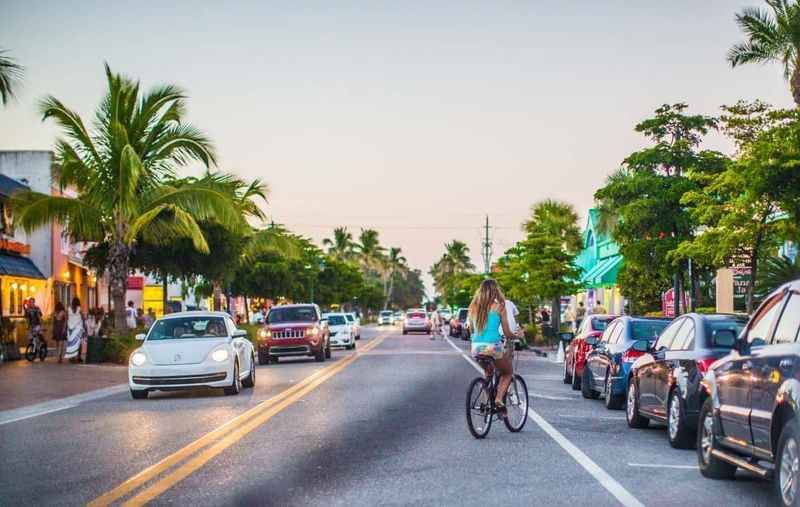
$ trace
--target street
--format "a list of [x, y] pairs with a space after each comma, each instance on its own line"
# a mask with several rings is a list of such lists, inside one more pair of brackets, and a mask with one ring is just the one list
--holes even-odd
[[2, 505], [168, 504], [175, 505], [641, 505], [697, 504], [704, 499], [716, 505], [771, 505], [770, 484], [739, 472], [735, 481], [713, 481], [700, 477], [694, 452], [670, 449], [663, 429], [628, 430], [622, 411], [607, 411], [600, 402], [584, 400], [561, 382], [561, 365], [524, 351], [518, 354], [517, 368], [529, 385], [532, 411], [524, 431], [514, 435], [497, 423], [485, 440], [474, 440], [467, 430], [464, 412], [465, 389], [477, 372], [463, 353], [468, 342], [417, 335], [402, 336], [396, 328], [366, 327], [356, 352], [336, 350], [327, 364], [299, 358], [257, 368], [257, 386], [234, 397], [210, 390], [153, 394], [150, 399], [133, 401], [126, 392], [0, 426], [0, 486]]

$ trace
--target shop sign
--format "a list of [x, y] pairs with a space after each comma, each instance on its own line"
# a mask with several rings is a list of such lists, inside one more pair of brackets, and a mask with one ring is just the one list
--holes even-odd
[[127, 282], [127, 290], [143, 290], [144, 286], [144, 277], [140, 276], [129, 276]]
[[[674, 306], [675, 302], [674, 288], [670, 288], [670, 289], [662, 294], [662, 312], [664, 317], [671, 318], [675, 318], [675, 310]], [[683, 296], [682, 307], [685, 310], [688, 306], [687, 296], [686, 292], [683, 292]]]
[[0, 239], [0, 250], [2, 250], [19, 254], [26, 255], [30, 253], [31, 249], [30, 245], [18, 242], [4, 238]]

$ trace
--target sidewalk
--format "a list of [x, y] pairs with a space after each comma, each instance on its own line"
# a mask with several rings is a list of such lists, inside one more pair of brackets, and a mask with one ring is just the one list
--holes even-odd
[[48, 358], [44, 363], [37, 361], [32, 363], [25, 360], [8, 362], [0, 365], [0, 411], [4, 411], [77, 395], [108, 387], [127, 383], [127, 370], [126, 366], [63, 363], [59, 364], [52, 358]]

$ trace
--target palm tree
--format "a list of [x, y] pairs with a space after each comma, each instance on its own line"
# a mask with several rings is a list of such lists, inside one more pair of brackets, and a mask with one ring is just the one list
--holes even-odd
[[460, 273], [474, 271], [475, 267], [471, 260], [469, 253], [469, 249], [464, 241], [454, 240], [452, 242], [445, 244], [445, 255], [450, 262], [454, 273]]
[[396, 273], [400, 273], [407, 269], [407, 260], [401, 253], [401, 248], [397, 247], [391, 247], [385, 259], [385, 266], [383, 271], [384, 275], [384, 292], [385, 298], [384, 309], [387, 309], [391, 300], [394, 289], [394, 278]]
[[13, 58], [6, 56], [8, 50], [0, 50], [0, 102], [5, 106], [14, 95], [15, 89], [22, 76], [23, 71], [23, 67], [17, 63]]
[[107, 92], [97, 112], [93, 130], [88, 130], [80, 116], [54, 97], [48, 97], [41, 102], [42, 118], [55, 120], [65, 136], [56, 142], [60, 187], [75, 189], [78, 197], [55, 196], [28, 191], [15, 195], [12, 205], [17, 223], [25, 230], [30, 232], [53, 221], [63, 224], [67, 233], [76, 241], [105, 242], [109, 245], [108, 266], [116, 327], [123, 329], [125, 320], [125, 295], [132, 250], [139, 239], [154, 245], [166, 245], [178, 238], [190, 238], [197, 251], [208, 252], [208, 246], [198, 222], [212, 221], [227, 227], [237, 227], [241, 222], [240, 212], [214, 182], [205, 178], [177, 183], [174, 168], [190, 161], [200, 161], [207, 166], [215, 161], [211, 142], [194, 127], [182, 122], [186, 95], [181, 89], [171, 85], [160, 86], [146, 93], [140, 93], [138, 82], [114, 73], [106, 64]]
[[334, 229], [334, 235], [332, 239], [328, 238], [323, 239], [322, 244], [328, 248], [328, 255], [340, 261], [348, 261], [352, 259], [354, 252], [355, 245], [352, 234], [348, 231], [346, 227], [338, 227]]
[[[445, 252], [442, 256], [431, 268], [429, 272], [433, 278], [437, 290], [445, 299], [449, 289], [461, 275], [470, 273], [476, 269], [471, 260], [468, 246], [463, 242], [456, 239], [451, 242], [445, 244]], [[447, 301], [448, 305], [453, 302]]]
[[794, 280], [800, 279], [800, 255], [796, 255], [795, 260], [785, 256], [769, 257], [763, 260], [757, 276], [757, 295], [761, 300], [784, 284]]
[[754, 8], [746, 8], [736, 15], [736, 21], [748, 39], [735, 45], [729, 50], [727, 58], [732, 67], [749, 63], [781, 62], [783, 66], [785, 78], [789, 80], [791, 92], [795, 103], [800, 107], [800, 5], [794, 0], [765, 0], [771, 11]]
[[379, 235], [378, 231], [371, 229], [361, 229], [358, 242], [356, 246], [360, 259], [362, 269], [366, 275], [380, 275], [382, 271], [382, 261], [384, 256], [385, 248], [380, 245]]
[[570, 252], [578, 252], [582, 245], [581, 232], [578, 226], [578, 217], [572, 204], [547, 199], [532, 206], [530, 219], [524, 222], [523, 227], [524, 231], [529, 234], [535, 230], [561, 239], [565, 249]]

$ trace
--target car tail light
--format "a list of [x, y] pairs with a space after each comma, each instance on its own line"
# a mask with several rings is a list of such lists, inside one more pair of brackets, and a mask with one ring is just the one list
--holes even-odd
[[635, 350], [631, 347], [622, 354], [622, 362], [634, 362], [636, 359], [644, 354], [644, 352]]
[[709, 358], [699, 359], [696, 361], [698, 370], [701, 375], [706, 375], [705, 374], [713, 363], [718, 359], [711, 357]]

